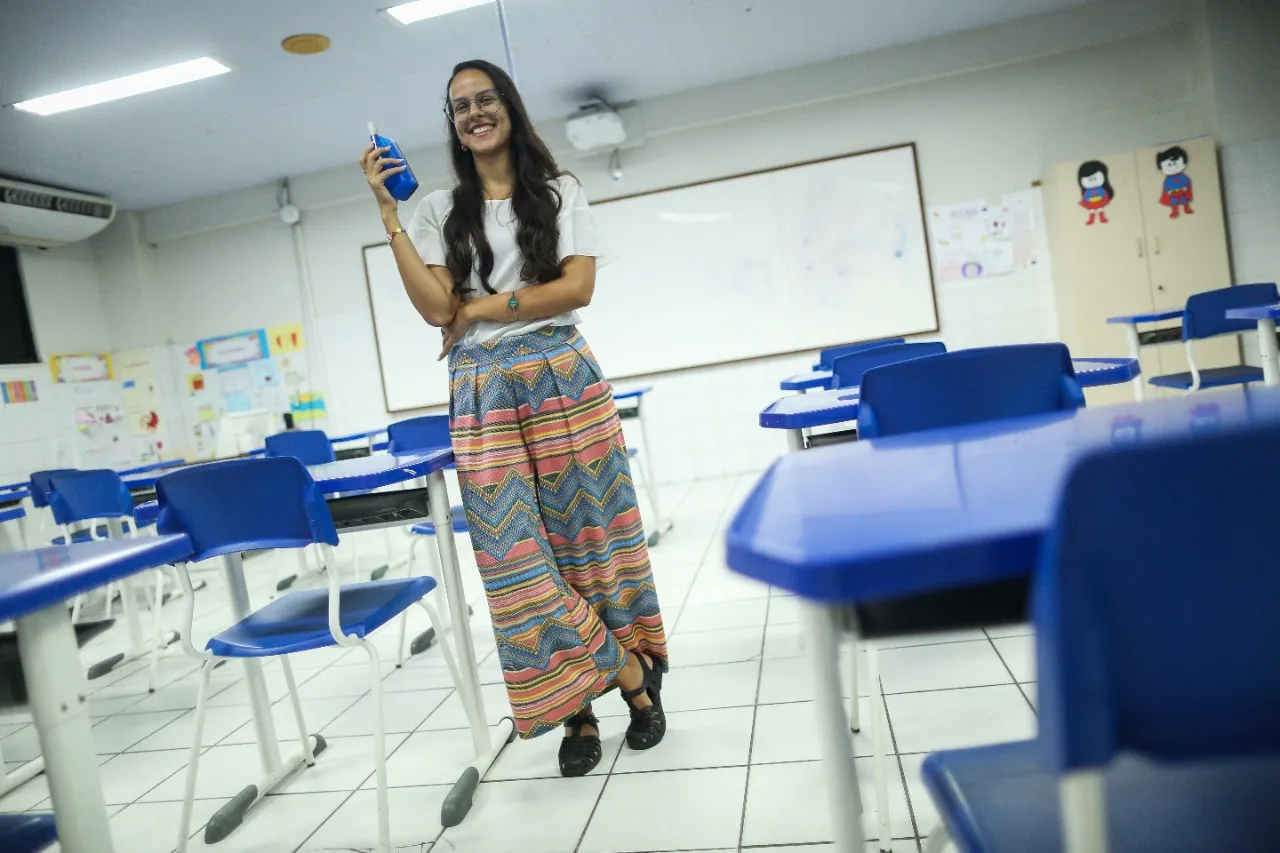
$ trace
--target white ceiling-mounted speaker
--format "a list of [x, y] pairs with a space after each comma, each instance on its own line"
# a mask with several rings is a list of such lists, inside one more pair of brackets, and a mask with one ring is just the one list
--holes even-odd
[[603, 149], [614, 149], [623, 145], [627, 139], [626, 127], [622, 116], [608, 104], [601, 100], [581, 108], [579, 113], [569, 118], [566, 123], [566, 134], [570, 142], [577, 150], [585, 152]]
[[0, 178], [0, 244], [49, 248], [85, 240], [101, 231], [114, 219], [117, 211], [116, 205], [106, 198], [14, 181]]

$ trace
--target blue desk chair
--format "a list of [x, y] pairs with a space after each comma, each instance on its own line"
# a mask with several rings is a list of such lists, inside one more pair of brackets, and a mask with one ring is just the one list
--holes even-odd
[[[1280, 509], [1280, 492], [1239, 487], [1280, 479], [1280, 429], [1270, 429], [1107, 452], [1086, 459], [1070, 474], [1052, 531], [1040, 556], [1033, 604], [1037, 633], [1040, 727], [1037, 741], [934, 753], [923, 764], [923, 775], [949, 834], [963, 853], [1021, 851], [1081, 853], [1275, 850], [1280, 831], [1280, 574], [1269, 559]], [[935, 832], [925, 850], [940, 850], [946, 835]]]
[[1262, 368], [1247, 365], [1237, 365], [1199, 370], [1194, 359], [1193, 341], [1223, 335], [1236, 335], [1257, 329], [1255, 320], [1236, 320], [1227, 318], [1225, 312], [1230, 309], [1274, 304], [1280, 300], [1275, 282], [1234, 286], [1193, 295], [1187, 300], [1183, 321], [1183, 339], [1190, 372], [1151, 377], [1148, 381], [1154, 386], [1178, 389], [1190, 392], [1205, 388], [1220, 387], [1264, 380]]
[[[401, 454], [451, 445], [448, 415], [431, 415], [404, 420], [388, 426], [388, 453]], [[438, 555], [429, 545], [434, 542], [436, 527], [431, 520], [407, 528], [410, 541], [407, 576], [414, 577], [418, 544], [426, 544], [429, 564], [426, 576], [436, 578]], [[468, 531], [464, 508], [460, 504], [451, 507], [452, 532], [462, 534]], [[428, 649], [434, 637], [434, 630], [417, 636], [409, 646], [409, 655], [418, 654]], [[402, 665], [406, 657], [407, 616], [402, 613], [399, 622], [400, 638], [398, 648], [397, 665]]]
[[293, 457], [299, 459], [307, 466], [326, 464], [336, 461], [336, 456], [329, 438], [322, 430], [292, 430], [269, 436], [264, 441], [266, 457]]
[[[124, 536], [137, 537], [140, 525], [134, 521], [132, 495], [118, 474], [111, 469], [54, 473], [48, 478], [46, 494], [49, 508], [55, 520], [64, 530], [64, 536], [54, 539], [54, 544], [109, 538], [109, 526], [98, 523], [109, 520], [118, 520]], [[149, 651], [149, 692], [155, 692], [159, 656], [163, 648], [175, 638], [166, 636], [162, 616], [164, 598], [165, 570], [157, 567], [154, 571], [156, 582], [151, 609], [154, 632], [154, 642], [149, 650], [134, 649], [129, 653], [116, 656], [90, 669], [89, 677], [94, 678], [106, 673], [125, 660], [134, 659], [139, 651]], [[79, 623], [83, 608], [83, 596], [78, 596], [73, 604], [72, 623]], [[136, 606], [129, 585], [124, 581], [122, 600], [126, 609]], [[107, 595], [108, 616], [115, 597], [114, 585], [109, 585]], [[87, 524], [85, 529], [73, 531], [74, 524]], [[133, 637], [136, 646], [141, 638]]]
[[55, 843], [57, 839], [53, 813], [14, 813], [12, 814], [0, 814], [0, 849], [8, 853], [36, 853], [47, 849]]
[[[264, 456], [273, 458], [290, 457], [298, 459], [306, 466], [327, 464], [337, 461], [331, 441], [323, 430], [290, 430], [266, 437], [264, 441]], [[308, 559], [308, 549], [301, 549], [297, 552], [298, 574], [312, 572]], [[352, 569], [353, 579], [359, 579], [359, 555], [354, 536], [350, 541], [352, 548]], [[293, 582], [296, 575], [281, 584], [278, 580], [278, 573], [273, 570], [279, 565], [273, 562], [272, 588], [279, 592], [281, 588], [287, 589]]]
[[1084, 393], [1076, 379], [1068, 348], [1060, 343], [1044, 343], [962, 350], [871, 369], [862, 377], [859, 410], [859, 427], [862, 438], [871, 438], [1081, 408], [1085, 405]]
[[[860, 378], [859, 431], [862, 438], [869, 439], [993, 420], [1075, 409], [1085, 405], [1083, 392], [1075, 378], [1068, 348], [1060, 342], [963, 350], [910, 360], [870, 369]], [[879, 680], [878, 655], [875, 643], [865, 643], [871, 684], [880, 839], [891, 838], [886, 780], [889, 773], [885, 745], [888, 728], [883, 716], [883, 687]]]
[[835, 359], [845, 355], [894, 344], [902, 344], [905, 339], [901, 337], [894, 337], [832, 347], [821, 350], [819, 354], [819, 361], [814, 365], [814, 370], [831, 370]]
[[[437, 629], [438, 616], [423, 599], [437, 584], [428, 577], [385, 580], [340, 586], [336, 570], [328, 571], [328, 589], [290, 591], [208, 640], [203, 651], [197, 651], [190, 640], [194, 611], [190, 597], [186, 598], [184, 650], [202, 665], [195, 720], [195, 735], [190, 755], [177, 846], [178, 853], [186, 853], [211, 673], [219, 659], [279, 657], [292, 703], [298, 734], [308, 767], [315, 762], [288, 654], [331, 646], [362, 647], [369, 657], [372, 687], [380, 849], [390, 850], [390, 835], [381, 662], [376, 646], [367, 639], [374, 631], [414, 604], [421, 606]], [[160, 533], [187, 533], [193, 544], [192, 562], [254, 550], [320, 546], [325, 563], [331, 563], [338, 536], [322, 493], [302, 463], [294, 457], [227, 460], [178, 471], [157, 482]], [[439, 636], [455, 687], [460, 684], [454, 657], [445, 637]], [[177, 567], [184, 591], [190, 596], [192, 586], [186, 563]]]
[[830, 368], [833, 373], [831, 388], [846, 388], [860, 386], [864, 372], [874, 368], [922, 357], [942, 354], [947, 351], [943, 342], [915, 342], [911, 343], [885, 344], [863, 349], [864, 351], [841, 355], [834, 359]]

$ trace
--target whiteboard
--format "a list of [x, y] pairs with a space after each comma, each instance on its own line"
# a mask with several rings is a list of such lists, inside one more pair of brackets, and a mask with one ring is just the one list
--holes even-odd
[[583, 311], [582, 331], [611, 379], [814, 349], [847, 342], [938, 331], [936, 305], [914, 145], [896, 147], [593, 204], [610, 255], [598, 273], [593, 303]]
[[[914, 145], [905, 145], [593, 204], [608, 249], [590, 306], [582, 311], [582, 331], [611, 379], [808, 350], [854, 341], [938, 331], [937, 312]], [[389, 245], [365, 246], [364, 260], [387, 411], [396, 412], [448, 403], [447, 363], [436, 361], [442, 337], [417, 314], [404, 291]]]
[[449, 401], [449, 382], [447, 361], [437, 361], [442, 343], [441, 331], [429, 325], [414, 308], [405, 290], [390, 245], [383, 243], [363, 247], [365, 270], [387, 413], [397, 412], [444, 404]]

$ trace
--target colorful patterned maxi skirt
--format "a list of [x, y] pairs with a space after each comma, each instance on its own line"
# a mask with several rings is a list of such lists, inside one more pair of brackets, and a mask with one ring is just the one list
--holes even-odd
[[664, 629], [621, 428], [611, 390], [587, 344], [575, 328], [568, 325], [452, 350], [450, 355], [452, 440], [469, 531], [486, 593], [517, 733], [527, 739], [551, 730], [612, 687], [629, 651], [647, 653], [665, 666], [667, 657]]

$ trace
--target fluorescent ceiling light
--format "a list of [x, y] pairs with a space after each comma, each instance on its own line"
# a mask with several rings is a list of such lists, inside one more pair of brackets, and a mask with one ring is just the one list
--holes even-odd
[[195, 81], [230, 72], [230, 68], [209, 57], [197, 59], [32, 99], [14, 104], [16, 109], [44, 116], [99, 104]]
[[431, 18], [445, 15], [473, 7], [492, 4], [492, 0], [414, 0], [416, 1], [397, 5], [389, 8], [385, 11], [398, 22], [406, 25]]

